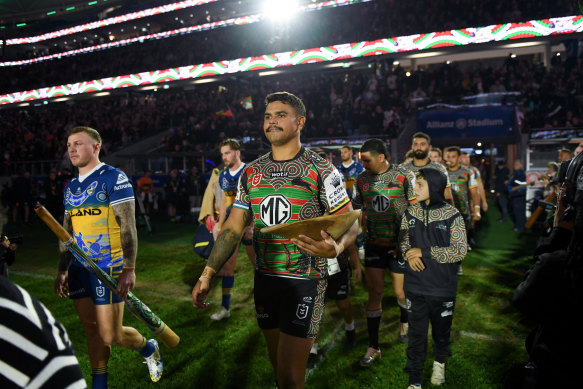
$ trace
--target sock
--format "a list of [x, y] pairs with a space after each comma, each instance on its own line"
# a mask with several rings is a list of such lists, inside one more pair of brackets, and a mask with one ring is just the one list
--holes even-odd
[[314, 342], [310, 351], [311, 354], [317, 354], [318, 352], [318, 342]]
[[108, 369], [107, 365], [105, 366], [96, 368], [92, 368], [92, 389], [108, 389]]
[[400, 308], [400, 322], [403, 323], [408, 323], [408, 314], [407, 310], [401, 307]]
[[229, 310], [230, 308], [231, 293], [230, 292], [234, 284], [234, 276], [223, 276], [222, 279], [222, 286], [223, 290], [222, 301], [222, 306]]
[[154, 345], [150, 342], [145, 341], [147, 342], [146, 343], [144, 347], [137, 351], [145, 358], [150, 356], [154, 353], [155, 349]]
[[369, 345], [374, 348], [379, 349], [378, 338], [380, 324], [382, 312], [382, 309], [372, 311], [366, 310], [367, 321], [367, 325], [369, 337]]
[[350, 323], [344, 323], [345, 331], [354, 331], [355, 327], [355, 323], [354, 320]]

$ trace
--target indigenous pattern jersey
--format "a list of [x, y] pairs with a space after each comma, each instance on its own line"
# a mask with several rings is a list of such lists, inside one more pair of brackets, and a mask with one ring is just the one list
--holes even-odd
[[242, 173], [236, 200], [233, 207], [249, 211], [254, 215], [255, 224], [253, 240], [256, 253], [256, 268], [261, 272], [278, 276], [312, 278], [322, 278], [327, 276], [327, 259], [314, 257], [300, 250], [289, 240], [276, 235], [261, 233], [261, 228], [283, 223], [291, 223], [323, 215], [326, 211], [333, 214], [346, 210], [350, 204], [340, 173], [333, 165], [313, 152], [304, 148], [290, 161], [274, 161], [269, 153], [249, 164]]
[[413, 190], [414, 176], [410, 171], [405, 171], [392, 166], [385, 172], [377, 175], [365, 171], [357, 177], [353, 197], [354, 207], [363, 207], [366, 213], [367, 229], [367, 240], [378, 245], [396, 247], [398, 243], [398, 236], [401, 217], [411, 201], [416, 198]]
[[242, 172], [245, 168], [246, 165], [243, 162], [240, 167], [234, 174], [227, 168], [220, 172], [219, 181], [220, 186], [226, 197], [227, 201], [227, 209], [230, 209], [235, 201], [236, 196], [238, 187], [238, 182]]
[[458, 170], [452, 171], [448, 170], [449, 181], [451, 182], [452, 194], [454, 201], [455, 207], [459, 210], [461, 214], [466, 216], [470, 214], [469, 203], [469, 195], [470, 189], [478, 187], [474, 174], [467, 168], [461, 166]]
[[447, 180], [446, 188], [450, 186], [450, 180], [447, 171], [446, 167], [439, 163], [434, 161], [430, 160], [430, 162], [424, 166], [416, 166], [411, 162], [405, 162], [398, 166], [402, 169], [410, 170], [415, 175], [420, 169], [427, 168], [433, 168], [442, 172], [446, 176]]
[[[134, 200], [133, 187], [127, 176], [120, 170], [108, 165], [102, 164], [91, 173], [81, 182], [78, 177], [73, 178], [67, 185], [65, 189], [64, 200], [65, 211], [71, 218], [75, 241], [87, 256], [103, 268], [122, 264], [123, 256], [120, 227], [113, 212], [112, 206]], [[78, 264], [74, 260], [72, 264]]]
[[361, 173], [364, 169], [361, 163], [354, 161], [347, 167], [342, 163], [337, 166], [338, 170], [342, 174], [344, 178], [345, 186], [349, 196], [351, 197], [356, 177]]

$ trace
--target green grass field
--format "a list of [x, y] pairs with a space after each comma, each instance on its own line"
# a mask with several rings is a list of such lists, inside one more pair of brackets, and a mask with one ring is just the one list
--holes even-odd
[[[190, 291], [206, 262], [191, 252], [195, 226], [154, 220], [156, 231], [152, 237], [140, 229], [135, 293], [181, 337], [181, 343], [174, 349], [161, 348], [165, 366], [164, 375], [159, 383], [152, 383], [139, 353], [114, 347], [109, 366], [111, 388], [273, 388], [273, 376], [263, 337], [256, 323], [252, 294], [253, 270], [242, 247], [239, 256], [230, 319], [213, 323], [208, 317], [220, 304], [220, 282], [215, 282], [209, 298], [212, 308], [201, 310], [192, 308]], [[445, 388], [515, 388], [522, 364], [528, 359], [523, 344], [529, 328], [509, 302], [514, 289], [523, 278], [536, 242], [535, 234], [511, 232], [511, 223], [497, 223], [498, 211], [492, 206], [479, 229], [477, 245], [464, 262], [464, 274], [460, 279], [457, 304], [452, 331], [452, 356], [447, 362]], [[354, 286], [351, 298], [355, 312], [358, 346], [350, 351], [345, 347], [341, 315], [333, 302], [328, 303], [322, 325], [320, 344], [321, 358], [316, 367], [307, 373], [307, 387], [316, 388], [407, 388], [408, 378], [402, 371], [406, 360], [406, 344], [397, 343], [398, 310], [390, 279], [387, 275], [380, 334], [382, 358], [367, 370], [357, 364], [368, 346], [364, 305], [368, 296], [363, 285]], [[32, 226], [8, 225], [8, 234], [25, 233], [25, 244], [18, 250], [16, 263], [12, 266], [10, 278], [44, 303], [66, 328], [73, 343], [82, 369], [89, 385], [91, 372], [83, 330], [71, 302], [57, 299], [52, 290], [58, 260], [56, 239], [37, 217]], [[137, 327], [145, 336], [149, 331], [126, 310], [124, 325]], [[430, 344], [423, 385], [428, 388], [433, 354]]]

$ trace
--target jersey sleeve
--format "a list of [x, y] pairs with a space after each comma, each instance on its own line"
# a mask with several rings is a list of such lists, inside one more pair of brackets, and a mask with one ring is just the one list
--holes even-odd
[[415, 183], [415, 175], [409, 170], [403, 170], [403, 174], [405, 175], [404, 187], [405, 187], [407, 199], [409, 203], [413, 203], [416, 199], [416, 196], [414, 191]]
[[440, 164], [439, 164], [441, 172], [445, 175], [446, 179], [446, 188], [452, 187], [451, 186], [451, 184], [449, 175], [446, 167]]
[[334, 214], [340, 212], [345, 209], [350, 205], [350, 200], [346, 191], [341, 173], [331, 164], [322, 174], [323, 183], [320, 196], [330, 214]]
[[471, 189], [477, 187], [478, 185], [476, 177], [476, 175], [470, 173], [469, 176], [468, 186], [470, 190]]
[[250, 198], [247, 185], [248, 181], [248, 172], [246, 168], [241, 174], [239, 178], [238, 185], [237, 193], [233, 205], [233, 207], [241, 209], [246, 211], [250, 211], [251, 207]]
[[221, 171], [219, 177], [219, 184], [222, 191], [227, 191], [228, 189], [227, 185], [226, 184], [226, 169], [225, 169]]
[[133, 187], [126, 174], [119, 170], [113, 170], [109, 175], [112, 181], [108, 180], [108, 194], [110, 203], [112, 206], [126, 202], [134, 200], [134, 194]]

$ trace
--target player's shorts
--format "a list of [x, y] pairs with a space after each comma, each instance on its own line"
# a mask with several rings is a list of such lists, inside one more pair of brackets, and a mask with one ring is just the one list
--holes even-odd
[[282, 332], [292, 336], [303, 338], [314, 339], [317, 335], [325, 304], [325, 296], [327, 285], [327, 279], [319, 279], [299, 278], [269, 275], [256, 271], [254, 291], [256, 315], [260, 329], [278, 329]]
[[[90, 297], [95, 305], [106, 305], [123, 302], [118, 296], [108, 288], [92, 273], [81, 266], [72, 264], [69, 269], [68, 276], [69, 295], [71, 299], [77, 299]], [[103, 268], [101, 269], [113, 278], [117, 279], [122, 272], [123, 265]]]
[[351, 270], [350, 266], [346, 266], [344, 269], [337, 273], [328, 277], [328, 286], [326, 292], [326, 299], [337, 300], [343, 300], [349, 297], [350, 290], [350, 286]]
[[390, 272], [400, 274], [404, 274], [406, 269], [406, 262], [404, 259], [395, 257], [392, 252], [393, 248], [385, 246], [376, 245], [367, 241], [365, 248], [365, 267], [385, 269], [389, 269]]

